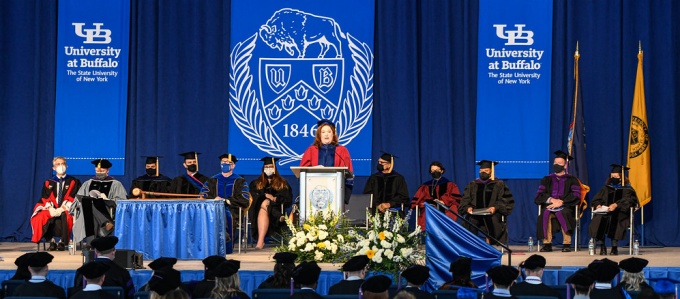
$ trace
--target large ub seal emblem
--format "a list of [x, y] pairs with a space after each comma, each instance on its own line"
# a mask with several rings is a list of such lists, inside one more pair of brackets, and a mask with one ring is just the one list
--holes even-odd
[[[313, 137], [316, 132], [316, 122], [321, 119], [329, 119], [335, 123], [340, 144], [347, 145], [359, 134], [370, 118], [373, 98], [373, 54], [370, 47], [347, 32], [343, 32], [340, 25], [334, 19], [289, 8], [285, 8], [275, 12], [259, 30], [248, 38], [236, 44], [231, 51], [230, 90], [230, 111], [233, 121], [247, 139], [258, 148], [270, 155], [283, 158], [281, 164], [299, 160], [303, 151], [310, 143], [308, 138], [298, 144], [294, 142], [296, 137]], [[344, 53], [349, 53], [351, 59], [346, 59]], [[257, 72], [255, 80], [252, 72], [254, 68]]]

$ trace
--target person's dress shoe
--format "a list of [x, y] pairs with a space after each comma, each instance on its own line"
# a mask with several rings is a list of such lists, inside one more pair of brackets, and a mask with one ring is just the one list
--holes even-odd
[[607, 255], [607, 247], [605, 245], [601, 245], [600, 249], [600, 253], [598, 254], [603, 255]]
[[57, 250], [60, 251], [65, 251], [65, 244], [61, 242], [60, 241], [57, 245]]
[[610, 253], [610, 255], [618, 255], [618, 251], [617, 246], [612, 246]]
[[46, 250], [49, 251], [53, 251], [57, 250], [57, 244], [54, 242], [50, 242], [50, 245], [48, 249]]
[[544, 244], [539, 251], [540, 252], [552, 252], [552, 245], [550, 244]]
[[563, 244], [563, 247], [561, 251], [564, 252], [571, 252], [572, 250], [570, 246], [570, 244]]

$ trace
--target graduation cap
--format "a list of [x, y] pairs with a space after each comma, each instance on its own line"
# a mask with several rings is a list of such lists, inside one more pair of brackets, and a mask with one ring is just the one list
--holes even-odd
[[574, 159], [573, 157], [568, 155], [569, 154], [561, 150], [558, 150], [554, 152], [554, 155], [557, 157], [565, 159], [567, 162], [570, 161]]
[[647, 266], [648, 262], [648, 260], [640, 258], [635, 257], [631, 257], [620, 261], [619, 263], [619, 267], [625, 271], [631, 273], [638, 273], [643, 271], [643, 268]]
[[676, 294], [676, 284], [680, 283], [680, 281], [670, 278], [651, 278], [648, 280], [656, 282], [655, 283], [653, 287], [653, 288], [656, 293], [660, 295]]
[[240, 268], [240, 261], [230, 259], [226, 261], [219, 264], [214, 271], [215, 277], [228, 277], [233, 275], [237, 273]]
[[174, 269], [163, 269], [165, 270], [155, 271], [148, 284], [150, 290], [162, 296], [168, 292], [174, 290], [180, 286], [181, 284], [180, 272]]
[[81, 273], [85, 278], [90, 279], [94, 279], [100, 277], [106, 273], [110, 268], [110, 266], [104, 263], [97, 261], [90, 261], [76, 270]]
[[616, 164], [611, 164], [612, 169], [610, 173], [622, 173], [623, 170], [628, 170], [631, 168], [622, 165]]
[[44, 267], [52, 261], [54, 257], [50, 254], [46, 252], [37, 252], [32, 255], [28, 257], [26, 261], [28, 266], [30, 267], [39, 268]]
[[599, 282], [611, 282], [620, 271], [620, 269], [617, 263], [611, 260], [605, 258], [600, 260], [595, 260], [588, 265], [588, 269], [593, 272], [595, 276], [595, 280]]
[[97, 251], [101, 252], [113, 249], [118, 242], [119, 241], [118, 237], [114, 236], [105, 236], [107, 237], [102, 237], [95, 239], [91, 242], [91, 246], [95, 248]]
[[391, 162], [390, 163], [391, 167], [388, 173], [391, 173], [394, 168], [394, 159], [399, 157], [383, 151], [381, 151], [382, 155], [381, 154], [380, 159]]
[[472, 259], [468, 257], [460, 256], [455, 260], [455, 261], [450, 264], [449, 272], [450, 272], [455, 276], [462, 276], [469, 275], [471, 272], [471, 263]]
[[537, 254], [534, 254], [528, 258], [520, 264], [520, 267], [530, 270], [534, 270], [538, 268], [545, 268], [546, 263], [546, 259], [542, 256]]
[[477, 163], [476, 164], [480, 166], [480, 169], [490, 168], [491, 169], [490, 178], [491, 180], [495, 180], [495, 165], [499, 164], [499, 162], [488, 160], [482, 160]]
[[573, 273], [573, 274], [566, 279], [566, 283], [582, 286], [588, 286], [592, 285], [595, 281], [595, 277], [594, 273], [587, 268], [582, 268]]
[[185, 163], [187, 159], [188, 160], [192, 159], [196, 160], [196, 165], [197, 171], [199, 166], [198, 155], [202, 154], [201, 153], [197, 152], [187, 152], [179, 154], [179, 155], [184, 157], [184, 161]]
[[28, 252], [30, 253], [26, 253], [18, 257], [14, 262], [15, 265], [20, 268], [24, 268], [28, 267], [28, 263], [29, 257], [35, 254], [34, 252]]
[[214, 271], [221, 263], [226, 261], [226, 258], [222, 256], [212, 255], [214, 256], [209, 256], [203, 259], [202, 262], [204, 264], [205, 268], [205, 278], [208, 279], [214, 279]]
[[346, 271], [350, 272], [363, 270], [368, 264], [370, 260], [367, 256], [368, 255], [358, 255], [351, 258], [346, 262], [342, 265], [342, 271]]
[[225, 158], [229, 160], [230, 162], [235, 163], [238, 161], [238, 160], [235, 155], [229, 154], [223, 154], [218, 157], [220, 161], [221, 160]]
[[90, 162], [94, 165], [97, 167], [95, 168], [101, 168], [108, 169], [112, 167], [112, 163], [106, 159], [97, 159]]
[[321, 269], [314, 260], [311, 262], [304, 261], [298, 265], [294, 270], [292, 276], [295, 282], [304, 285], [311, 285], [317, 282], [320, 275]]
[[366, 292], [379, 293], [386, 292], [392, 283], [392, 280], [388, 277], [384, 275], [376, 275], [378, 276], [373, 276], [369, 278], [364, 281], [360, 288], [362, 292]]
[[176, 258], [164, 257], [160, 257], [148, 264], [149, 267], [153, 270], [161, 270], [165, 268], [171, 268], [177, 263], [177, 259]]
[[297, 258], [297, 254], [290, 252], [277, 252], [273, 257], [274, 261], [275, 259], [277, 263], [294, 263]]
[[493, 267], [486, 271], [486, 272], [493, 282], [499, 285], [508, 286], [515, 280], [519, 277], [519, 271], [514, 267], [503, 265]]
[[317, 129], [324, 125], [328, 125], [334, 128], [335, 128], [335, 125], [331, 120], [327, 119], [322, 119], [317, 122]]
[[276, 170], [276, 162], [280, 160], [280, 158], [277, 158], [268, 156], [260, 159], [260, 161], [262, 161], [264, 165], [264, 166], [269, 165], [273, 165]]
[[145, 158], [145, 164], [155, 164], [156, 166], [156, 176], [160, 175], [159, 174], [159, 158], [162, 158], [162, 156], [141, 156]]
[[421, 285], [430, 278], [429, 268], [425, 266], [421, 265], [412, 265], [402, 272], [401, 275], [403, 277], [410, 283], [417, 285]]

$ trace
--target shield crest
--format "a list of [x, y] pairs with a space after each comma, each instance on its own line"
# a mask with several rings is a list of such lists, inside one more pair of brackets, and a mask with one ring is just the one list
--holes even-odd
[[290, 64], [269, 64], [265, 66], [265, 70], [266, 80], [270, 88], [276, 93], [280, 93], [289, 83], [291, 66]]

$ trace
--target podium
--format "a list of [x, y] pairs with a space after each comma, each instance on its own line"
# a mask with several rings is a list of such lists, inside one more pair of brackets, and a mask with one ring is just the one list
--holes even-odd
[[353, 178], [353, 174], [349, 171], [347, 167], [331, 167], [315, 166], [313, 167], [291, 167], [292, 171], [299, 180], [300, 186], [300, 198], [299, 203], [300, 217], [300, 221], [304, 222], [310, 214], [329, 209], [338, 214], [343, 213], [345, 188], [345, 179]]

